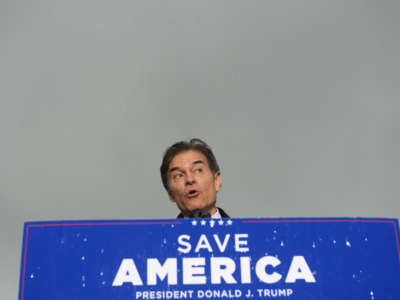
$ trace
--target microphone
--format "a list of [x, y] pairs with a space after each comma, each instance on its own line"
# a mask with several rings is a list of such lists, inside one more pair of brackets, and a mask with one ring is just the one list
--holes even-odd
[[209, 212], [201, 210], [202, 209], [196, 209], [192, 211], [191, 211], [188, 217], [191, 218], [210, 218], [211, 216]]

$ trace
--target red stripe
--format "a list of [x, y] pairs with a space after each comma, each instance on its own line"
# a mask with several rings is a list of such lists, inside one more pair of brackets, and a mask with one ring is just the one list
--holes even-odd
[[361, 220], [341, 219], [333, 219], [329, 220], [323, 219], [324, 220], [316, 219], [311, 219], [309, 220], [242, 220], [242, 223], [318, 223], [341, 222], [359, 222], [380, 223], [391, 223], [394, 221], [390, 220]]
[[27, 244], [29, 232], [29, 224], [26, 228], [25, 236], [24, 247], [24, 262], [22, 274], [22, 280], [21, 278], [22, 283], [21, 294], [21, 300], [24, 298], [24, 286], [25, 280], [26, 266], [27, 248]]
[[141, 222], [112, 222], [92, 223], [58, 223], [38, 224], [31, 224], [27, 226], [34, 227], [45, 227], [66, 226], [91, 226], [110, 225], [165, 225], [180, 224], [183, 222], [177, 221], [172, 221], [168, 222], [162, 221], [159, 222], [155, 221], [150, 221], [148, 222], [145, 221]]
[[395, 232], [397, 247], [399, 259], [400, 262], [400, 246], [398, 232], [397, 225], [395, 221], [393, 221], [394, 229], [395, 227]]

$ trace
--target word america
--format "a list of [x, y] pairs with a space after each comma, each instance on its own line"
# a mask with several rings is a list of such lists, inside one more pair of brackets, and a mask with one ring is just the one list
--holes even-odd
[[[239, 259], [240, 274], [235, 275], [236, 267], [236, 263], [231, 257], [213, 256], [207, 259], [204, 257], [182, 257], [180, 265], [182, 272], [179, 271], [181, 283], [185, 285], [193, 284], [200, 285], [207, 284], [208, 279], [213, 284], [221, 284], [223, 280], [227, 284], [235, 284], [239, 282], [243, 284], [248, 284], [252, 283], [252, 259], [248, 256], [241, 256]], [[167, 280], [168, 285], [178, 285], [178, 258], [166, 258], [162, 265], [157, 258], [147, 258], [147, 266], [146, 285], [153, 286], [157, 284], [157, 278], [161, 281]], [[204, 234], [201, 235], [193, 248], [191, 241], [191, 236], [184, 234], [178, 237], [177, 241], [179, 246], [177, 251], [184, 254], [188, 254], [192, 252], [197, 253], [203, 250], [212, 253], [217, 249], [220, 253], [224, 253], [230, 241], [230, 234], [226, 234], [222, 240], [217, 234], [212, 235], [213, 244], [217, 245], [213, 248], [209, 238]], [[273, 284], [281, 281], [284, 275], [272, 270], [282, 263], [279, 259], [273, 256], [264, 256], [255, 261], [255, 275], [262, 282], [269, 284]], [[133, 258], [123, 258], [116, 275], [111, 286], [122, 286], [125, 282], [137, 286], [145, 285]], [[287, 283], [294, 283], [298, 280], [303, 280], [308, 283], [314, 283], [316, 281], [304, 257], [296, 254], [292, 259], [284, 281]], [[235, 252], [244, 253], [249, 251], [247, 239], [249, 234], [235, 234], [232, 242]], [[206, 263], [210, 266], [210, 277], [205, 273], [205, 269]]]

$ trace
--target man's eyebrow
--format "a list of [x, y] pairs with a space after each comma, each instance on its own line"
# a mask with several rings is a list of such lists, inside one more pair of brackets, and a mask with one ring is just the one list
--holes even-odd
[[[180, 169], [181, 168], [177, 166], [175, 167], [174, 167], [168, 170], [168, 173], [171, 173], [175, 171]], [[198, 160], [193, 162], [192, 161], [192, 165], [199, 164], [205, 164], [204, 161], [200, 160]]]
[[169, 171], [168, 169], [168, 173], [170, 173], [174, 171], [179, 170], [179, 167], [175, 167], [171, 168]]

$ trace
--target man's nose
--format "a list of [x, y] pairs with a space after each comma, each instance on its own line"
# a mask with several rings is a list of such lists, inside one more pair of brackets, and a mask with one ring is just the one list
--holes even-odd
[[189, 172], [186, 177], [186, 182], [187, 184], [191, 184], [195, 183], [195, 176], [193, 176], [193, 174]]

